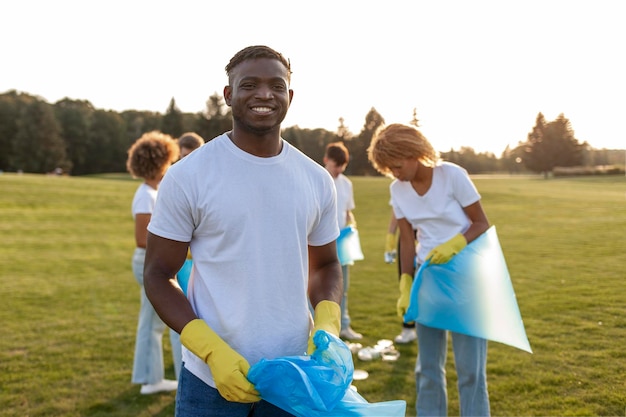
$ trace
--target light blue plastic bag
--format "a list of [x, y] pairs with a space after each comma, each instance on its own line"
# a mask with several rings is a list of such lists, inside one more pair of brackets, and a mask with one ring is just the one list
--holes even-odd
[[470, 243], [447, 263], [443, 264], [424, 263], [417, 272], [411, 289], [410, 304], [404, 318], [405, 322], [415, 321], [424, 325], [478, 337], [506, 344], [528, 352], [532, 352], [525, 330], [507, 267], [496, 232], [495, 226], [491, 226], [487, 231]]
[[255, 386], [263, 399], [296, 416], [305, 417], [345, 417], [349, 416], [360, 417], [405, 417], [406, 402], [402, 400], [374, 403], [369, 403], [356, 392], [349, 388], [353, 377], [354, 368], [351, 351], [342, 340], [320, 329], [314, 336], [314, 342], [317, 348], [311, 356], [295, 356], [283, 357], [271, 360], [262, 360], [250, 368], [248, 378]]
[[193, 263], [192, 259], [186, 259], [183, 265], [177, 274], [177, 280], [184, 294], [187, 295], [187, 290], [192, 269]]
[[349, 226], [340, 230], [340, 234], [337, 240], [337, 245], [338, 257], [341, 265], [353, 265], [354, 261], [363, 260], [364, 256], [361, 247], [358, 231], [354, 226]]

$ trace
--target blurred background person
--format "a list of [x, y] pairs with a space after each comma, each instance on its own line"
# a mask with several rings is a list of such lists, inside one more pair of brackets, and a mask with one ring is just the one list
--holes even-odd
[[[136, 247], [132, 259], [132, 271], [140, 287], [140, 308], [137, 327], [132, 377], [132, 383], [141, 385], [140, 394], [151, 394], [164, 391], [171, 391], [177, 389], [177, 380], [165, 380], [162, 338], [167, 327], [157, 314], [147, 297], [144, 289], [143, 274], [147, 237], [147, 229], [156, 201], [158, 187], [168, 168], [179, 159], [180, 151], [176, 141], [170, 136], [157, 131], [152, 131], [141, 136], [128, 150], [127, 169], [133, 177], [144, 179], [136, 190], [132, 203], [132, 214], [134, 219]], [[176, 378], [179, 376], [182, 359], [179, 334], [170, 329], [170, 338]]]
[[[337, 217], [339, 229], [342, 230], [349, 226], [356, 227], [356, 222], [352, 212], [355, 208], [355, 204], [352, 183], [348, 177], [343, 174], [349, 162], [349, 152], [345, 145], [341, 142], [335, 142], [327, 144], [323, 160], [326, 170], [332, 175], [337, 193]], [[358, 340], [363, 338], [362, 334], [358, 333], [351, 328], [351, 320], [348, 309], [348, 295], [350, 279], [349, 263], [342, 262], [343, 288], [343, 294], [341, 304], [341, 326], [340, 337], [350, 340]]]

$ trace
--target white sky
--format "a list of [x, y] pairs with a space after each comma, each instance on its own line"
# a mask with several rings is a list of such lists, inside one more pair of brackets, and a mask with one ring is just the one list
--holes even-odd
[[361, 130], [367, 113], [373, 106], [388, 122], [410, 122], [415, 107], [423, 134], [441, 151], [467, 146], [499, 155], [507, 145], [525, 141], [539, 111], [551, 122], [562, 112], [570, 120], [577, 139], [597, 148], [626, 148], [624, 118], [626, 111], [626, 3], [621, 0], [431, 0], [330, 1], [248, 0], [107, 0], [77, 1], [67, 0], [19, 0], [0, 3], [0, 93], [13, 89], [39, 96], [51, 103], [65, 97], [90, 101], [97, 108], [121, 111], [131, 109], [165, 112], [172, 96], [183, 112], [200, 112], [213, 92], [221, 95], [227, 80], [223, 68], [234, 53], [251, 44], [267, 44], [292, 60], [294, 100], [283, 127], [324, 128], [335, 132], [340, 116], [354, 134]]

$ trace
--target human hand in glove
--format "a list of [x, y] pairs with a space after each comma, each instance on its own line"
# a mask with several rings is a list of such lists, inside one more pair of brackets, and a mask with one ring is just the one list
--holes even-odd
[[467, 242], [464, 236], [459, 233], [452, 238], [446, 242], [436, 247], [430, 251], [425, 260], [430, 260], [430, 264], [440, 264], [447, 263], [452, 257], [458, 253], [467, 246]]
[[313, 341], [313, 337], [318, 330], [324, 330], [333, 335], [339, 337], [341, 326], [340, 318], [341, 316], [340, 306], [335, 302], [328, 300], [321, 300], [314, 309], [314, 325], [309, 338], [307, 352], [310, 356], [315, 351], [316, 347]]
[[222, 339], [201, 319], [195, 319], [186, 324], [180, 335], [181, 343], [206, 363], [211, 370], [218, 391], [226, 400], [234, 402], [249, 403], [260, 401], [259, 393], [246, 377], [250, 367], [246, 359], [234, 350]]
[[408, 309], [410, 302], [410, 296], [413, 278], [410, 274], [404, 273], [401, 274], [400, 281], [399, 285], [400, 295], [397, 302], [397, 313], [399, 317], [403, 317]]
[[385, 247], [384, 258], [386, 263], [394, 263], [396, 258], [397, 251], [396, 250], [396, 235], [392, 233], [388, 233], [386, 236], [386, 242]]

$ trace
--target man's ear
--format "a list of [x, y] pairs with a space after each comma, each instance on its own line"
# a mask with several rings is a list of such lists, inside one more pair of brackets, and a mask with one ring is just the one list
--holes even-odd
[[228, 106], [231, 106], [231, 102], [232, 90], [230, 86], [228, 85], [226, 86], [225, 86], [223, 91], [223, 95], [225, 102]]

